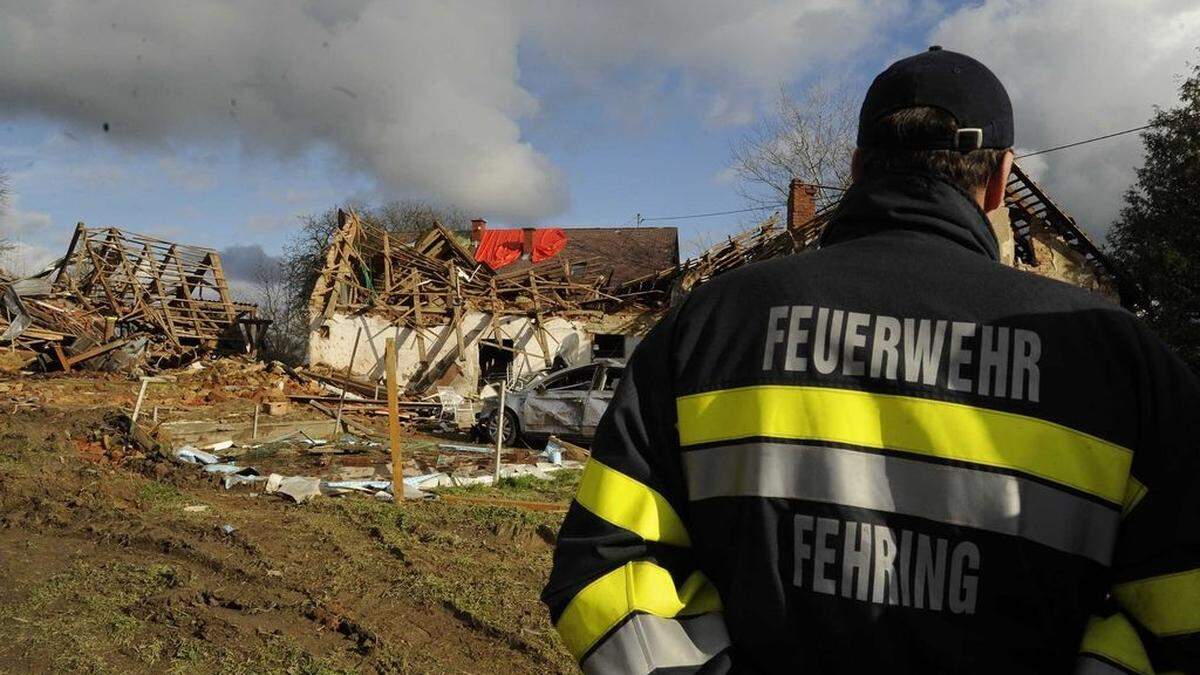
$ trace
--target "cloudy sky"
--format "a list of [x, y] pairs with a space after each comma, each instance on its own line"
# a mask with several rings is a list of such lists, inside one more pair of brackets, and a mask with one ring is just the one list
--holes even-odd
[[[0, 235], [20, 244], [4, 265], [26, 272], [61, 250], [75, 222], [114, 226], [228, 250], [249, 265], [279, 250], [300, 214], [318, 212], [351, 197], [373, 201], [412, 197], [452, 203], [498, 224], [621, 225], [634, 218], [728, 210], [746, 206], [728, 179], [729, 147], [764, 113], [781, 86], [798, 94], [817, 79], [842, 81], [859, 97], [872, 76], [892, 60], [934, 43], [974, 55], [995, 69], [1014, 97], [1019, 147], [1042, 148], [1144, 124], [1155, 105], [1173, 105], [1179, 77], [1200, 57], [1200, 6], [1192, 0], [986, 0], [969, 4], [928, 0], [658, 0], [653, 2], [584, 0], [255, 0], [0, 0], [0, 160], [14, 194], [0, 221]], [[1136, 135], [1030, 160], [1027, 166], [1092, 234], [1103, 235], [1141, 157]], [[746, 220], [733, 217], [677, 221], [684, 243], [733, 231]]]

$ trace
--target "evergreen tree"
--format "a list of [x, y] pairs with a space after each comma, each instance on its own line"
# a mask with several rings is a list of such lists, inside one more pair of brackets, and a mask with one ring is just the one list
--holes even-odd
[[1144, 165], [1138, 170], [1136, 184], [1126, 193], [1124, 206], [1108, 237], [1112, 255], [1141, 288], [1144, 298], [1140, 308], [1144, 318], [1165, 342], [1173, 346], [1195, 371], [1200, 372], [1200, 68], [1199, 64], [1180, 87], [1181, 106], [1169, 109], [1157, 109], [1152, 120], [1153, 127], [1142, 134], [1146, 152]]

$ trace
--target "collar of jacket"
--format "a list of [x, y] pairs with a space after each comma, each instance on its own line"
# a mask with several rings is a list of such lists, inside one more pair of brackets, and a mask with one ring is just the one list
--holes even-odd
[[976, 202], [961, 189], [940, 177], [924, 174], [884, 173], [855, 183], [844, 195], [820, 242], [822, 247], [890, 230], [900, 229], [933, 234], [949, 240], [998, 261], [999, 257], [998, 243], [986, 216]]

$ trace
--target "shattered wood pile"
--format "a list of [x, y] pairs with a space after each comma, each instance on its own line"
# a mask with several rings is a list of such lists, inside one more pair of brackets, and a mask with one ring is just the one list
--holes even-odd
[[[413, 331], [421, 361], [429, 364], [420, 377], [408, 387], [411, 392], [423, 392], [456, 362], [462, 360], [474, 341], [515, 352], [520, 350], [503, 345], [502, 318], [527, 317], [548, 367], [551, 362], [550, 340], [543, 323], [550, 317], [599, 318], [637, 297], [621, 297], [606, 291], [607, 276], [596, 272], [596, 261], [558, 256], [521, 269], [497, 271], [476, 260], [451, 232], [437, 224], [414, 241], [363, 222], [353, 212], [339, 211], [339, 226], [326, 253], [326, 262], [314, 285], [309, 309], [315, 326], [339, 312], [345, 315], [372, 314]], [[431, 363], [427, 358], [439, 327], [452, 327], [454, 344], [450, 353]], [[488, 327], [468, 331], [463, 324], [468, 311], [490, 316]]]
[[111, 228], [91, 228], [78, 224], [66, 255], [53, 267], [30, 279], [0, 281], [4, 295], [4, 311], [0, 316], [0, 342], [48, 355], [52, 363], [65, 370], [103, 356], [117, 369], [179, 365], [209, 353], [253, 353], [266, 323], [256, 317], [256, 305], [233, 301], [216, 250], [168, 242]]
[[326, 264], [315, 284], [310, 308], [314, 316], [329, 319], [336, 310], [349, 314], [372, 311], [388, 318], [394, 323], [416, 329], [456, 322], [464, 311], [472, 310], [499, 315], [585, 313], [621, 299], [603, 292], [604, 276], [588, 273], [593, 261], [554, 258], [516, 271], [496, 271], [474, 259], [473, 255], [444, 228], [437, 224], [414, 242], [406, 243], [394, 233], [364, 223], [353, 213], [339, 211], [339, 227], [327, 252]]

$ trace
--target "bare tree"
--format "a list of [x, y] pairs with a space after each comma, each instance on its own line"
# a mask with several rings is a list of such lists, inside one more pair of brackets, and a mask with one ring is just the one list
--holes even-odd
[[[267, 351], [275, 358], [292, 363], [301, 361], [305, 354], [309, 328], [308, 304], [313, 288], [325, 262], [326, 253], [338, 225], [336, 207], [320, 213], [301, 217], [299, 227], [285, 245], [278, 270], [265, 270], [258, 282], [263, 288], [263, 301], [260, 308], [265, 317], [274, 320], [268, 335]], [[353, 209], [364, 223], [395, 233], [427, 230], [436, 222], [452, 230], [465, 230], [470, 228], [470, 218], [462, 209], [434, 205], [413, 200], [391, 202], [375, 207], [359, 202], [344, 203], [343, 207]]]
[[254, 280], [259, 289], [257, 299], [260, 318], [270, 319], [272, 323], [265, 336], [262, 352], [263, 358], [279, 360], [292, 365], [302, 362], [306, 354], [307, 327], [303, 313], [298, 311], [289, 300], [283, 265], [274, 259], [264, 258], [254, 272]]
[[844, 188], [850, 183], [850, 161], [855, 142], [856, 118], [854, 101], [846, 88], [822, 82], [810, 88], [798, 99], [781, 89], [773, 112], [737, 142], [731, 151], [732, 169], [738, 180], [738, 192], [753, 205], [770, 206], [786, 203], [790, 180], [796, 177], [808, 183], [829, 187], [819, 188], [816, 198], [818, 208], [833, 203], [840, 197], [841, 190], [828, 188]]

